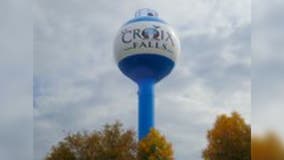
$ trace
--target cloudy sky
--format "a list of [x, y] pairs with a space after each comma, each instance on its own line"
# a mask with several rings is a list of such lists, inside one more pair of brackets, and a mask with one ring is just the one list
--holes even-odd
[[[156, 86], [156, 116], [157, 126], [173, 143], [177, 160], [189, 159], [194, 160], [201, 160], [201, 151], [206, 145], [206, 132], [211, 126], [217, 114], [224, 113], [229, 113], [234, 110], [240, 112], [248, 123], [253, 122], [253, 133], [263, 133], [269, 129], [276, 130], [278, 134], [284, 136], [283, 115], [284, 45], [283, 0], [254, 0], [252, 6], [248, 0], [211, 0], [141, 1], [111, 1], [38, 0], [33, 2], [13, 0], [0, 0], [0, 108], [0, 158], [9, 160], [30, 159], [41, 160], [46, 154], [50, 148], [69, 132], [87, 130], [100, 129], [103, 124], [117, 120], [121, 120], [127, 128], [137, 128], [137, 101], [135, 84], [120, 73], [113, 60], [112, 43], [115, 34], [119, 27], [127, 20], [131, 18], [137, 9], [147, 7], [155, 9], [159, 12], [161, 17], [173, 26], [179, 34], [182, 44], [182, 52], [177, 65], [171, 75]], [[251, 5], [252, 9], [252, 22], [251, 19]]]
[[261, 0], [261, 3], [254, 2], [252, 15], [253, 15], [252, 49], [253, 51], [252, 57], [253, 62], [252, 73], [252, 117], [253, 131], [258, 134], [262, 134], [269, 130], [274, 131], [284, 140], [284, 129], [283, 125], [284, 117], [283, 118], [284, 108], [283, 106], [284, 102], [283, 95], [284, 91], [284, 87], [283, 83], [284, 79], [284, 48], [283, 44], [284, 40], [284, 30], [283, 32], [284, 24], [283, 18], [284, 12], [284, 1], [280, 0]]
[[174, 27], [180, 38], [182, 51], [177, 64], [173, 72], [156, 86], [156, 128], [162, 131], [173, 144], [177, 160], [189, 159], [196, 160], [201, 160], [201, 153], [206, 145], [206, 132], [212, 125], [217, 115], [238, 110], [249, 124], [251, 120], [251, 78], [250, 74], [251, 66], [251, 5], [249, 0], [187, 0], [133, 1], [77, 0], [39, 0], [34, 5], [34, 116], [34, 160], [40, 160], [46, 155], [51, 146], [55, 144], [69, 132], [100, 129], [103, 124], [121, 120], [126, 128], [137, 129], [137, 87], [119, 71], [114, 61], [112, 48], [114, 36], [121, 25], [134, 16], [134, 12], [140, 8], [151, 8], [156, 10], [163, 19]]
[[32, 23], [30, 7], [29, 3], [25, 3], [24, 1], [10, 0], [1, 0], [0, 3], [0, 159], [10, 160], [27, 159], [32, 159], [33, 129], [33, 117], [32, 98], [33, 100], [32, 91], [33, 91], [32, 86], [33, 67], [32, 63], [33, 59], [32, 44]]

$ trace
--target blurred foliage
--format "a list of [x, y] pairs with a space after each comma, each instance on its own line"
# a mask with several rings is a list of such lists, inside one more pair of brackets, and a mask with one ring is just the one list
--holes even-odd
[[[208, 146], [203, 152], [203, 158], [206, 160], [251, 160], [251, 132], [250, 125], [246, 124], [244, 119], [237, 112], [233, 112], [230, 117], [225, 114], [218, 116], [213, 128], [207, 132]], [[268, 160], [270, 159], [265, 159]]]
[[139, 142], [138, 149], [138, 160], [172, 160], [174, 159], [172, 145], [168, 142], [167, 141], [165, 137], [161, 135], [159, 131], [155, 129], [151, 129], [150, 133], [143, 139]]
[[105, 125], [103, 131], [96, 131], [89, 133], [85, 132], [83, 133], [70, 134], [61, 141], [57, 145], [53, 146], [50, 152], [46, 157], [45, 160], [133, 160], [137, 159], [142, 160], [173, 160], [173, 152], [172, 147], [170, 143], [166, 141], [165, 137], [160, 134], [157, 130], [151, 129], [150, 133], [142, 140], [138, 144], [134, 130], [122, 130], [122, 123], [117, 122], [112, 125]]
[[105, 125], [103, 131], [95, 131], [91, 133], [86, 133], [80, 134], [82, 133], [71, 134], [66, 137], [57, 145], [52, 147], [51, 151], [44, 160], [132, 160], [136, 159], [137, 151], [137, 142], [135, 138], [135, 132], [132, 130], [122, 130], [122, 124], [118, 122], [114, 123], [116, 124], [110, 125]]
[[284, 160], [284, 147], [279, 137], [278, 137], [273, 133], [271, 132], [262, 137], [253, 135], [252, 139], [251, 152], [252, 156], [252, 160]]

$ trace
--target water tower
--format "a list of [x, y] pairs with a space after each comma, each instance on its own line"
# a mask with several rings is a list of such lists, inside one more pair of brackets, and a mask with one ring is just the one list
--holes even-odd
[[139, 98], [139, 120], [138, 135], [140, 140], [147, 135], [150, 129], [154, 127], [154, 85], [169, 74], [175, 65], [176, 60], [180, 50], [180, 44], [178, 38], [171, 27], [163, 20], [158, 17], [158, 13], [156, 11], [149, 9], [140, 9], [135, 13], [135, 17], [124, 24], [120, 29], [115, 39], [114, 50], [115, 59], [120, 70], [137, 84], [139, 88], [138, 94]]

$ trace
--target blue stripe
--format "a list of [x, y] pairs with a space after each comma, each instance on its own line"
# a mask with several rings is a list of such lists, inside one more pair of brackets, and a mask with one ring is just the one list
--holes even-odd
[[161, 55], [151, 54], [135, 54], [137, 55], [133, 55], [123, 58], [119, 63], [119, 67], [122, 72], [127, 76], [133, 80], [138, 83], [146, 78], [148, 79], [148, 78], [152, 79], [156, 82], [155, 83], [159, 81], [170, 73], [173, 68], [175, 63], [169, 58]]
[[153, 17], [148, 16], [144, 16], [142, 17], [135, 18], [131, 20], [130, 19], [127, 23], [126, 22], [123, 26], [128, 24], [142, 21], [150, 21], [159, 22], [164, 24], [168, 24], [166, 22], [160, 19]]

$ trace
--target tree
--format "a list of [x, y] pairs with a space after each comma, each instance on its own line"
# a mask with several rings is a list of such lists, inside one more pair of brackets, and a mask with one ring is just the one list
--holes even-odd
[[136, 159], [137, 151], [137, 143], [135, 137], [135, 132], [132, 130], [122, 130], [122, 124], [118, 122], [114, 123], [116, 124], [110, 125], [105, 125], [103, 131], [95, 131], [91, 133], [84, 132], [84, 133], [69, 134], [64, 140], [58, 143], [58, 145], [52, 147], [52, 149], [45, 159], [46, 160], [132, 160]]
[[231, 116], [223, 115], [218, 116], [213, 128], [207, 132], [208, 146], [203, 152], [203, 158], [206, 160], [250, 160], [251, 156], [250, 154], [251, 150], [251, 132], [250, 125], [246, 124], [244, 120], [237, 112], [232, 112]]
[[154, 129], [151, 129], [150, 133], [144, 138], [139, 142], [138, 149], [138, 160], [172, 160], [174, 159], [173, 154], [172, 145], [168, 142], [167, 141], [165, 137], [160, 134], [158, 130]]
[[279, 137], [278, 137], [273, 133], [267, 133], [266, 135], [262, 137], [253, 135], [255, 136], [252, 137], [251, 152], [252, 156], [252, 160], [284, 160], [284, 147]]

